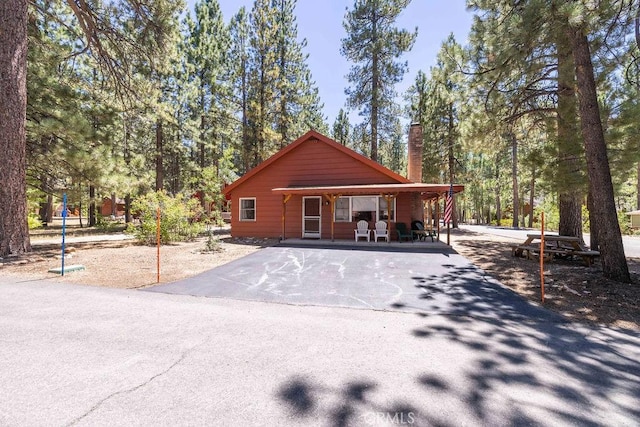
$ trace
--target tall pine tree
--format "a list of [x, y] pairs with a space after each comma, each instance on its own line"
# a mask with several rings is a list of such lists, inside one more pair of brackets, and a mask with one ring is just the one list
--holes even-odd
[[360, 110], [360, 114], [366, 118], [365, 124], [370, 128], [370, 158], [377, 162], [379, 138], [387, 136], [384, 129], [393, 129], [395, 92], [394, 87], [402, 78], [407, 69], [407, 64], [396, 59], [411, 49], [417, 36], [417, 29], [413, 32], [396, 28], [395, 23], [398, 16], [410, 2], [410, 0], [356, 0], [352, 9], [347, 12], [343, 24], [348, 36], [342, 40], [341, 54], [350, 61], [354, 63], [347, 77], [351, 86], [346, 90], [349, 108]]

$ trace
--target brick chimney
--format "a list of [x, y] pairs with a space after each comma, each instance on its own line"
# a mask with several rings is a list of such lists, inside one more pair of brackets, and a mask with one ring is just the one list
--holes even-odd
[[[409, 131], [408, 144], [407, 178], [413, 182], [418, 183], [422, 182], [423, 145], [423, 130], [420, 123], [411, 123]], [[424, 221], [423, 203], [419, 193], [412, 193], [410, 200], [410, 210], [412, 220], [417, 220]]]
[[417, 183], [422, 181], [423, 133], [422, 127], [420, 123], [412, 123], [409, 130], [408, 145], [407, 179]]

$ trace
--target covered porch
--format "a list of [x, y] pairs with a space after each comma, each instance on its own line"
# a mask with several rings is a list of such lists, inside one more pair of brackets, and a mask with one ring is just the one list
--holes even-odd
[[[396, 184], [372, 184], [329, 186], [298, 186], [273, 188], [271, 192], [282, 196], [281, 215], [281, 240], [294, 238], [304, 240], [315, 239], [332, 241], [341, 240], [354, 242], [353, 233], [358, 220], [366, 220], [372, 229], [377, 221], [386, 221], [391, 240], [397, 240], [395, 223], [404, 223], [409, 229], [413, 220], [422, 221], [426, 230], [433, 230], [439, 237], [440, 199], [445, 197], [451, 187], [447, 184], [398, 183]], [[453, 192], [458, 193], [464, 190], [463, 185], [453, 185]]]

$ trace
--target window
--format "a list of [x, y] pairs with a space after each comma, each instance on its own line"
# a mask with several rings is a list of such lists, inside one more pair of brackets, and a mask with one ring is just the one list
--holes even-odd
[[376, 221], [377, 203], [377, 198], [372, 196], [353, 196], [352, 199], [352, 210], [351, 214], [352, 222], [357, 222], [361, 220], [370, 221]]
[[380, 220], [386, 220], [390, 217], [391, 221], [395, 221], [395, 197], [393, 201], [390, 213], [387, 206], [387, 202], [384, 197], [374, 196], [353, 196], [349, 197], [341, 197], [336, 200], [335, 205], [335, 211], [334, 222], [356, 222], [362, 220], [373, 222]]
[[256, 221], [256, 198], [240, 198], [239, 201], [240, 209], [240, 213], [239, 217], [240, 221]]
[[335, 217], [334, 222], [348, 222], [351, 220], [350, 207], [350, 197], [341, 197], [336, 200], [335, 205]]
[[390, 218], [392, 222], [395, 221], [395, 197], [393, 200], [390, 215], [387, 206], [387, 201], [383, 196], [378, 198], [379, 203], [378, 220], [386, 220]]

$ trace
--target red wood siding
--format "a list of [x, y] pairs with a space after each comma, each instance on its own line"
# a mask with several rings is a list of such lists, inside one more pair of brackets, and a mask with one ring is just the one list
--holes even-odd
[[[376, 170], [327, 144], [312, 138], [306, 141], [259, 172], [254, 176], [239, 185], [231, 191], [232, 214], [232, 235], [236, 237], [264, 237], [277, 238], [282, 236], [282, 196], [271, 192], [273, 188], [297, 186], [380, 184], [390, 184], [399, 182], [380, 171]], [[300, 238], [302, 234], [302, 196], [293, 196], [286, 205], [286, 238]], [[239, 198], [256, 198], [256, 221], [239, 221]], [[397, 203], [397, 220], [409, 224], [411, 220], [409, 210], [409, 193], [400, 193]], [[323, 239], [329, 239], [331, 235], [331, 219], [330, 208], [323, 197], [322, 211], [321, 234]], [[338, 222], [334, 227], [336, 240], [353, 238], [355, 223]]]
[[[109, 198], [104, 198], [100, 210], [102, 216], [110, 216], [112, 213], [112, 200]], [[122, 203], [116, 203], [116, 216], [121, 217], [119, 216], [124, 216], [125, 212], [125, 205]]]

